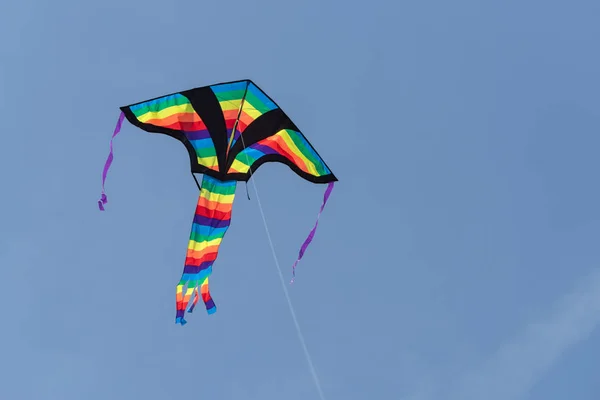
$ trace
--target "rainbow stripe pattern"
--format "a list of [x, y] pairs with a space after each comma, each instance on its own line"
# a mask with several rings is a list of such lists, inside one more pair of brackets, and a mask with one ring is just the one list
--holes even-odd
[[212, 272], [212, 267], [217, 257], [221, 242], [230, 224], [232, 207], [235, 195], [237, 181], [221, 181], [206, 175], [203, 178], [190, 236], [183, 273], [176, 289], [176, 323], [185, 324], [184, 314], [192, 295], [194, 295], [193, 302], [188, 312], [192, 312], [200, 296], [205, 304], [207, 312], [212, 315], [216, 310], [216, 306], [210, 294], [209, 287], [209, 277]]
[[129, 109], [139, 123], [157, 128], [162, 128], [169, 131], [176, 131], [181, 132], [194, 149], [197, 163], [205, 167], [214, 171], [218, 171], [218, 161], [215, 147], [209, 132], [201, 117], [196, 112], [188, 98], [178, 93], [130, 106]]
[[[279, 107], [271, 100], [250, 81], [240, 81], [238, 82], [214, 85], [211, 88], [217, 97], [223, 113], [227, 129], [228, 149], [236, 142], [247, 127], [259, 117], [271, 110]], [[235, 132], [232, 136], [232, 134], [235, 125]]]
[[221, 180], [247, 181], [259, 166], [266, 162], [280, 162], [286, 164], [303, 178], [315, 183], [328, 183], [337, 180], [320, 156], [297, 127], [276, 103], [249, 79], [195, 88], [127, 106], [120, 107], [129, 122], [147, 131], [166, 134], [180, 140], [187, 148], [190, 158], [192, 172], [206, 174]]
[[237, 154], [228, 172], [231, 173], [247, 173], [252, 165], [262, 158], [268, 155], [278, 155], [284, 157], [292, 164], [305, 173], [314, 176], [324, 176], [332, 173], [314, 150], [300, 133], [294, 130], [288, 129], [284, 129], [269, 137], [249, 146]]

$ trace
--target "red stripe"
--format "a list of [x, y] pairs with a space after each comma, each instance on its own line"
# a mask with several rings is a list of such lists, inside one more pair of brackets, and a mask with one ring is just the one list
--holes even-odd
[[201, 205], [198, 205], [195, 214], [203, 217], [210, 218], [217, 220], [227, 220], [231, 219], [231, 211], [227, 212], [224, 212], [212, 209], [207, 208]]
[[201, 258], [186, 257], [185, 265], [199, 265], [204, 262], [213, 261], [215, 261], [217, 257], [218, 253], [219, 252], [211, 252], [213, 253], [209, 253], [203, 254]]
[[205, 124], [203, 122], [199, 121], [192, 122], [182, 121], [178, 121], [171, 124], [166, 125], [168, 124], [163, 125], [163, 127], [176, 130], [190, 131], [194, 131], [205, 130], [206, 128]]

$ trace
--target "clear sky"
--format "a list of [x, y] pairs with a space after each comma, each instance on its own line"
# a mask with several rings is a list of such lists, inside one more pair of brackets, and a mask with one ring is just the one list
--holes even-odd
[[[106, 186], [109, 202], [105, 213], [97, 211], [101, 172], [120, 106], [177, 91], [222, 81], [250, 78], [274, 98], [303, 131], [339, 178], [316, 234], [289, 292], [327, 399], [482, 400], [597, 400], [600, 396], [600, 245], [599, 135], [600, 121], [599, 1], [583, 1], [274, 1], [20, 1], [0, 2], [0, 114], [2, 118], [0, 253], [0, 398], [10, 400], [190, 399], [285, 400], [318, 399], [279, 281], [255, 197], [248, 201], [241, 185], [210, 284], [219, 312], [209, 317], [200, 306], [184, 328], [174, 323], [175, 286], [182, 271], [197, 193], [183, 145], [167, 136], [148, 134], [125, 123], [115, 143], [115, 158]], [[307, 183], [283, 165], [264, 164], [254, 176], [286, 280], [301, 244], [314, 222], [325, 186]]]

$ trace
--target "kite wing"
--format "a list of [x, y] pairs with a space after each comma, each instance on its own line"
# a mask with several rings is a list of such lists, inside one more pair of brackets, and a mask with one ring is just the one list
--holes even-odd
[[185, 146], [189, 154], [192, 172], [205, 173], [218, 178], [221, 174], [219, 166], [225, 163], [224, 154], [226, 141], [225, 126], [220, 109], [216, 107], [214, 94], [207, 86], [185, 92], [176, 93], [120, 108], [130, 123], [148, 132], [163, 133], [181, 141]]
[[188, 150], [192, 172], [205, 174], [224, 181], [247, 181], [260, 165], [266, 162], [280, 162], [286, 164], [301, 177], [314, 183], [329, 183], [337, 180], [324, 161], [293, 122], [276, 103], [250, 80], [242, 80], [197, 88], [168, 95], [121, 108], [129, 122], [145, 131], [166, 134], [180, 140]]
[[223, 170], [227, 175], [227, 179], [247, 181], [255, 170], [265, 162], [280, 162], [287, 165], [300, 176], [314, 183], [328, 183], [337, 180], [320, 156], [289, 117], [285, 113], [272, 99], [250, 80], [216, 85], [211, 87], [218, 99], [223, 111], [228, 129], [227, 163]]

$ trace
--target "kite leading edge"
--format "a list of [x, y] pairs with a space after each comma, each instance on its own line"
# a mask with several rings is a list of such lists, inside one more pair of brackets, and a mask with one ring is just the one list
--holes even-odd
[[321, 157], [298, 128], [276, 103], [250, 80], [242, 80], [197, 88], [172, 94], [123, 107], [110, 143], [110, 152], [102, 173], [102, 193], [98, 204], [101, 211], [108, 200], [104, 188], [107, 172], [113, 160], [113, 140], [120, 130], [124, 118], [137, 127], [148, 132], [166, 134], [182, 142], [189, 153], [191, 172], [204, 174], [192, 226], [183, 273], [176, 289], [176, 323], [185, 324], [184, 316], [188, 304], [193, 300], [188, 312], [192, 312], [201, 296], [209, 315], [216, 311], [216, 306], [210, 294], [208, 280], [222, 240], [230, 224], [232, 206], [238, 181], [248, 181], [259, 166], [267, 162], [279, 162], [285, 164], [299, 176], [312, 183], [327, 185], [322, 204], [314, 226], [302, 246], [292, 268], [293, 276], [297, 265], [313, 238], [318, 225], [318, 221], [337, 179]]

